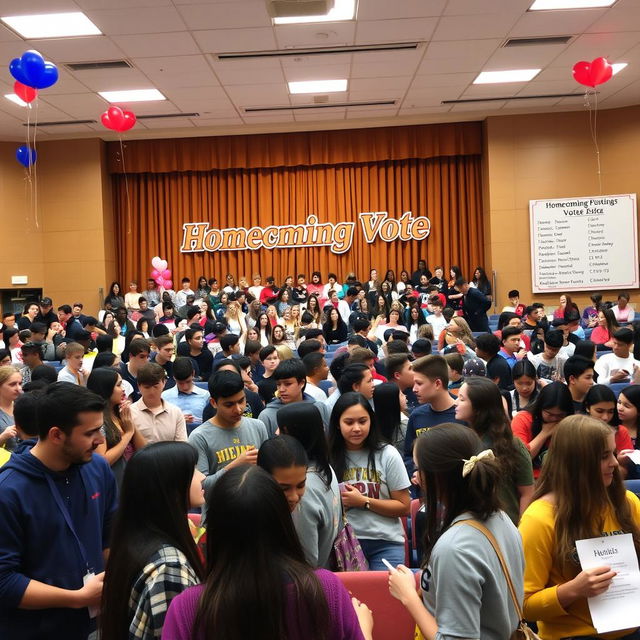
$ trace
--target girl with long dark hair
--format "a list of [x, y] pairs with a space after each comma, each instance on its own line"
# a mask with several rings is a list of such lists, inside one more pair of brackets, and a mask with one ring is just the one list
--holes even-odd
[[514, 416], [537, 398], [541, 388], [537, 378], [535, 367], [527, 358], [523, 358], [515, 363], [512, 369], [512, 377], [515, 388], [509, 392], [511, 404], [511, 415]]
[[282, 434], [286, 434], [297, 440], [304, 449], [308, 459], [308, 466], [306, 474], [306, 487], [300, 508], [292, 511], [292, 518], [307, 560], [311, 566], [329, 568], [329, 562], [332, 546], [342, 526], [341, 521], [340, 489], [336, 475], [329, 463], [329, 452], [321, 415], [313, 405], [308, 403], [292, 403], [281, 408], [277, 415], [278, 426]]
[[174, 599], [168, 613], [163, 636], [169, 640], [212, 640], [223, 637], [227, 640], [245, 640], [258, 637], [262, 640], [306, 640], [310, 638], [321, 640], [359, 640], [371, 638], [372, 618], [369, 610], [349, 595], [337, 576], [323, 569], [312, 570], [307, 563], [290, 515], [290, 510], [282, 490], [266, 471], [257, 466], [241, 465], [226, 472], [210, 490], [207, 502], [207, 563], [205, 584], [188, 590]]
[[313, 322], [318, 325], [321, 325], [322, 311], [319, 304], [318, 297], [316, 294], [310, 294], [307, 301], [306, 312], [313, 316]]
[[259, 340], [262, 346], [265, 347], [271, 344], [271, 339], [272, 329], [269, 317], [263, 312], [258, 316], [256, 325], [256, 329], [259, 335]]
[[634, 449], [633, 443], [626, 427], [620, 423], [616, 405], [616, 398], [614, 393], [611, 388], [605, 385], [595, 384], [590, 388], [585, 397], [583, 403], [583, 410], [585, 414], [601, 420], [609, 425], [614, 430], [615, 436], [616, 448], [619, 453], [624, 450]]
[[457, 279], [462, 277], [462, 273], [460, 267], [456, 265], [450, 267], [450, 276], [445, 293], [447, 300], [447, 306], [457, 311], [461, 309], [463, 294], [458, 292], [455, 288], [455, 283]]
[[347, 341], [348, 330], [349, 329], [336, 308], [331, 308], [328, 314], [327, 319], [323, 326], [323, 332], [327, 344], [339, 344]]
[[514, 435], [521, 439], [528, 449], [532, 459], [535, 479], [539, 476], [542, 463], [552, 437], [559, 422], [567, 416], [573, 415], [574, 409], [572, 397], [566, 385], [561, 382], [554, 382], [543, 387], [535, 400], [527, 406], [513, 418], [511, 426]]
[[415, 587], [415, 578], [412, 571], [401, 565], [389, 573], [390, 593], [402, 602], [414, 619], [424, 638], [460, 638], [509, 639], [517, 628], [519, 621], [499, 559], [484, 533], [473, 527], [475, 523], [482, 525], [494, 536], [503, 556], [520, 604], [523, 591], [523, 559], [522, 544], [517, 529], [501, 509], [498, 495], [501, 479], [500, 464], [472, 430], [462, 425], [449, 423], [434, 426], [416, 439], [414, 454], [420, 484], [425, 491], [426, 527], [421, 581], [422, 601]]
[[394, 446], [402, 456], [403, 452], [407, 426], [407, 420], [404, 414], [407, 407], [407, 399], [405, 395], [399, 388], [397, 384], [390, 382], [386, 382], [373, 387], [373, 398], [375, 413], [381, 437], [383, 441]]
[[107, 366], [93, 369], [87, 381], [87, 388], [102, 397], [106, 402], [104, 412], [104, 421], [102, 429], [105, 439], [103, 444], [97, 447], [96, 452], [104, 457], [110, 465], [119, 487], [121, 487], [126, 464], [136, 450], [143, 448], [146, 444], [146, 440], [137, 430], [131, 416], [130, 403], [124, 394], [121, 375], [114, 369]]
[[475, 287], [482, 293], [491, 300], [492, 298], [492, 289], [491, 284], [483, 267], [477, 266], [474, 272], [473, 277], [469, 283], [471, 287]]
[[121, 640], [125, 638], [151, 639], [160, 635], [168, 607], [173, 597], [188, 587], [198, 584], [205, 576], [187, 520], [187, 510], [204, 504], [203, 475], [196, 468], [198, 454], [190, 444], [179, 442], [158, 442], [141, 449], [131, 458], [125, 470], [119, 506], [114, 522], [112, 540], [105, 576], [100, 624], [101, 640]]
[[[638, 438], [638, 427], [640, 423], [640, 385], [634, 384], [623, 388], [618, 396], [617, 406], [617, 410], [620, 422], [627, 430], [631, 439], [633, 449], [640, 449], [640, 438]], [[627, 477], [631, 479], [636, 479], [640, 477], [640, 465], [636, 465], [622, 454], [620, 458], [625, 467]]]
[[[640, 503], [637, 497], [625, 489], [615, 455], [615, 435], [607, 424], [588, 416], [576, 415], [564, 419], [558, 424], [534, 494], [534, 500], [522, 517], [520, 525], [526, 563], [524, 579], [524, 613], [526, 620], [537, 620], [540, 636], [546, 638], [603, 637], [594, 628], [589, 609], [588, 598], [606, 593], [616, 573], [609, 568], [609, 558], [602, 558], [601, 567], [582, 570], [576, 551], [576, 541], [628, 533], [632, 535], [636, 554], [640, 553]], [[620, 638], [636, 638], [635, 628], [605, 636]]]
[[533, 493], [533, 477], [531, 457], [522, 441], [513, 437], [510, 424], [505, 412], [500, 391], [496, 384], [490, 379], [482, 377], [468, 377], [460, 389], [456, 401], [456, 419], [467, 422], [480, 438], [485, 447], [492, 450], [500, 466], [501, 474], [498, 492], [505, 511], [516, 525], [531, 500]]
[[111, 283], [107, 296], [104, 298], [104, 308], [115, 312], [119, 308], [125, 306], [124, 295], [123, 297], [122, 288], [119, 282], [115, 281]]
[[335, 404], [331, 414], [329, 429], [330, 460], [339, 481], [343, 483], [342, 494], [343, 507], [347, 509], [346, 516], [354, 529], [367, 559], [371, 570], [384, 570], [383, 558], [394, 564], [399, 564], [404, 558], [404, 531], [399, 518], [408, 514], [410, 503], [409, 487], [410, 483], [401, 455], [395, 448], [381, 440], [373, 411], [369, 402], [361, 393], [347, 392], [342, 394]]

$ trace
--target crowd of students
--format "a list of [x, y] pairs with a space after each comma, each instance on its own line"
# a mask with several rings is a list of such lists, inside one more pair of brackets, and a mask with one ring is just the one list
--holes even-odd
[[[404, 604], [424, 638], [509, 638], [520, 621], [490, 537], [496, 539], [527, 620], [537, 624], [543, 639], [596, 637], [586, 599], [607, 590], [615, 574], [608, 566], [582, 571], [575, 552], [575, 540], [629, 532], [640, 552], [640, 503], [623, 481], [640, 477], [632, 452], [639, 448], [640, 364], [635, 358], [638, 335], [627, 293], [614, 306], [593, 295], [594, 307], [581, 312], [566, 294], [549, 319], [540, 303], [521, 304], [517, 290], [490, 331], [491, 285], [480, 266], [467, 283], [458, 267], [429, 269], [421, 260], [416, 271], [359, 281], [352, 272], [341, 286], [336, 274], [288, 277], [281, 288], [255, 274], [252, 287], [228, 274], [221, 289], [217, 280], [200, 277], [194, 290], [186, 277], [179, 292], [157, 290], [151, 280], [141, 294], [133, 281], [126, 296], [114, 282], [97, 319], [83, 314], [83, 304], [61, 305], [55, 314], [50, 297], [28, 305], [20, 316], [4, 313], [0, 362], [0, 636], [10, 638], [212, 638], [371, 638], [375, 617], [385, 615], [350, 597], [335, 573], [340, 545], [347, 544], [371, 570], [389, 570], [389, 592]], [[411, 569], [404, 566], [406, 532], [402, 519], [409, 515], [412, 496], [424, 502], [412, 523], [420, 535], [420, 592]], [[640, 638], [637, 629], [625, 629], [606, 638]], [[186, 517], [199, 512], [199, 526]]]

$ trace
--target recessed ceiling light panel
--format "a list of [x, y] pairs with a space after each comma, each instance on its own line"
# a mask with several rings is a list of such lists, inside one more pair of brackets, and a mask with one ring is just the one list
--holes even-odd
[[166, 98], [161, 92], [156, 89], [142, 89], [140, 90], [133, 90], [111, 91], [98, 92], [100, 96], [109, 102], [114, 103], [124, 103], [150, 101], [166, 100]]
[[29, 39], [54, 38], [80, 36], [101, 35], [101, 31], [82, 12], [70, 12], [68, 13], [55, 13], [32, 15], [9, 16], [1, 17], [1, 21], [24, 38]]
[[535, 0], [529, 9], [530, 11], [547, 10], [566, 10], [577, 9], [600, 8], [604, 8], [612, 6], [617, 0]]
[[500, 83], [523, 82], [531, 81], [542, 69], [517, 69], [515, 70], [491, 71], [485, 71], [480, 73], [473, 82], [473, 84], [487, 84]]
[[27, 103], [23, 101], [20, 97], [15, 94], [5, 94], [4, 97], [9, 100], [22, 107], [27, 107], [28, 105]]
[[343, 92], [347, 90], [348, 83], [347, 79], [338, 79], [334, 80], [302, 81], [288, 83], [290, 94], [306, 94], [310, 93], [317, 94], [337, 92]]
[[356, 0], [335, 0], [334, 8], [325, 15], [313, 16], [288, 17], [274, 18], [273, 23], [277, 25], [287, 24], [306, 23], [332, 22], [353, 20], [355, 16]]
[[613, 71], [613, 75], [615, 75], [621, 71], [628, 66], [628, 63], [612, 63], [611, 66]]

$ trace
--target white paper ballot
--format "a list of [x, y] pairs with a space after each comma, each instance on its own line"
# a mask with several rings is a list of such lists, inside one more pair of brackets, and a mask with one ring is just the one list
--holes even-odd
[[635, 450], [629, 451], [624, 453], [624, 456], [628, 457], [634, 464], [639, 465], [640, 465], [640, 450]]
[[587, 599], [594, 627], [600, 633], [640, 627], [640, 608], [638, 604], [640, 597], [640, 571], [631, 533], [575, 541], [582, 570], [598, 567], [608, 566], [617, 573], [608, 590], [601, 595]]

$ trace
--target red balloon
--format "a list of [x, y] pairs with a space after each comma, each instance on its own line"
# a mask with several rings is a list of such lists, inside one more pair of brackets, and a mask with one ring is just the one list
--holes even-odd
[[610, 80], [613, 74], [613, 68], [604, 57], [599, 57], [590, 62], [584, 61], [577, 62], [573, 67], [573, 77], [579, 83], [593, 88], [598, 85], [605, 83]]
[[37, 98], [38, 90], [29, 86], [25, 85], [18, 81], [14, 82], [14, 91], [16, 95], [26, 103], [30, 103]]
[[120, 132], [126, 131], [132, 128], [136, 122], [136, 118], [132, 111], [124, 110], [117, 106], [111, 106], [108, 110], [101, 115], [101, 121], [106, 128]]

